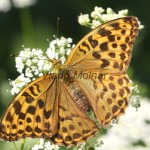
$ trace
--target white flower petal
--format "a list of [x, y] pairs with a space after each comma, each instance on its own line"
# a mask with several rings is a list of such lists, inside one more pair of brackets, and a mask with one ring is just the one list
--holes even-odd
[[81, 14], [78, 18], [78, 20], [79, 24], [84, 25], [88, 24], [90, 21], [89, 15], [87, 14]]

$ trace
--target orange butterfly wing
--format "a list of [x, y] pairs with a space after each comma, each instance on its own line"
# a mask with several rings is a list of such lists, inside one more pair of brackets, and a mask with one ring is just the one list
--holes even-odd
[[75, 70], [79, 71], [80, 70], [84, 71], [88, 70], [95, 71], [101, 71], [101, 73], [120, 74], [121, 74], [125, 73], [128, 67], [129, 62], [130, 62], [133, 44], [136, 37], [138, 33], [138, 21], [136, 17], [124, 17], [114, 20], [110, 21], [100, 26], [93, 30], [84, 37], [74, 48], [68, 58], [66, 64], [68, 69], [73, 71]]
[[124, 114], [125, 109], [128, 105], [128, 101], [131, 93], [130, 88], [130, 84], [128, 76], [126, 73], [131, 57], [132, 53], [132, 48], [136, 37], [138, 33], [138, 21], [136, 17], [124, 17], [119, 19], [113, 20], [102, 25], [98, 27], [85, 36], [76, 46], [72, 51], [70, 55], [67, 60], [66, 64], [72, 75], [76, 77], [76, 82], [80, 85], [81, 89], [85, 91], [85, 95], [86, 95], [97, 119], [102, 126], [107, 125], [111, 122], [112, 119], [117, 119], [123, 112]]
[[97, 132], [99, 130], [95, 123], [91, 120], [87, 114], [87, 112], [82, 109], [77, 105], [76, 101], [80, 99], [79, 96], [80, 95], [75, 94], [77, 91], [77, 87], [72, 89], [72, 85], [74, 87], [74, 82], [72, 83], [66, 84], [62, 82], [61, 84], [60, 82], [60, 92], [58, 98], [59, 104], [59, 122], [58, 129], [57, 133], [53, 136], [51, 140], [54, 142], [52, 143], [56, 143], [60, 145], [64, 145], [68, 147], [70, 147], [74, 145], [78, 145], [85, 141], [87, 141], [89, 138], [94, 136]]
[[31, 137], [34, 138], [44, 138], [49, 139], [55, 143], [59, 145], [64, 145], [69, 147], [73, 145], [76, 145], [86, 140], [90, 137], [94, 136], [99, 129], [95, 124], [88, 116], [86, 112], [79, 108], [74, 99], [73, 95], [70, 94], [70, 87], [67, 87], [68, 85], [55, 78], [50, 75], [45, 76], [41, 77], [32, 82], [19, 93], [12, 101], [6, 110], [0, 122], [0, 139], [8, 141], [15, 141], [21, 138]]
[[101, 77], [100, 75], [98, 78], [88, 79], [80, 78], [82, 79], [76, 79], [77, 82], [79, 86], [80, 86], [87, 96], [88, 99], [94, 113], [97, 119], [101, 126], [109, 125], [112, 120], [114, 119], [118, 119], [121, 114], [124, 114], [125, 110], [128, 105], [129, 98], [131, 93], [130, 88], [130, 83], [127, 74], [119, 75], [111, 75], [107, 74]]
[[30, 137], [51, 137], [56, 133], [58, 126], [58, 108], [57, 87], [57, 81], [56, 79], [52, 79], [50, 75], [45, 75], [47, 76], [40, 77], [38, 78], [23, 89], [12, 101], [4, 113], [3, 117], [1, 118], [0, 125], [0, 139], [3, 139], [7, 141], [13, 141], [17, 140], [21, 138]]

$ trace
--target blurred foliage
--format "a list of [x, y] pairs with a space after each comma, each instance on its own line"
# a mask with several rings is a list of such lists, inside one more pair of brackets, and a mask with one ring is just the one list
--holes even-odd
[[[0, 12], [0, 84], [1, 82], [0, 91], [0, 116], [8, 104], [12, 96], [5, 90], [10, 90], [8, 79], [14, 80], [18, 75], [15, 68], [15, 63], [14, 58], [10, 57], [11, 53], [17, 55], [22, 48], [22, 44], [26, 47], [42, 48], [40, 49], [45, 50], [48, 48], [48, 44], [47, 39], [53, 39], [53, 35], [57, 33], [57, 27], [56, 22], [58, 17], [60, 18], [59, 31], [59, 36], [70, 37], [74, 39], [74, 43], [76, 43], [90, 30], [82, 27], [77, 23], [77, 16], [81, 13], [87, 13], [91, 12], [94, 8], [94, 6], [100, 6], [104, 8], [110, 7], [116, 12], [122, 9], [128, 9], [130, 15], [137, 16], [142, 23], [145, 27], [140, 33], [135, 43], [132, 60], [130, 66], [129, 70], [129, 74], [135, 83], [139, 85], [139, 89], [142, 96], [150, 96], [150, 91], [149, 93], [150, 85], [150, 34], [150, 26], [149, 11], [150, 1], [146, 0], [139, 1], [121, 0], [83, 0], [79, 1], [63, 0], [54, 0], [56, 1], [48, 0], [39, 0], [34, 6], [27, 8], [16, 8], [12, 7], [10, 11], [6, 12]], [[2, 142], [0, 142], [0, 146], [8, 148], [11, 144], [5, 144]], [[29, 140], [31, 146], [32, 140]]]

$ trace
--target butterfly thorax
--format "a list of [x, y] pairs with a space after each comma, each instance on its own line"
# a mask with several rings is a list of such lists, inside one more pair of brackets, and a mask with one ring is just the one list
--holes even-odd
[[83, 91], [77, 84], [74, 79], [74, 77], [70, 75], [69, 71], [65, 66], [65, 65], [60, 62], [62, 61], [55, 59], [51, 59], [53, 60], [49, 60], [52, 62], [54, 71], [56, 74], [56, 76], [59, 81], [59, 82], [63, 82], [66, 86], [67, 87], [69, 87], [68, 90], [72, 96], [74, 100], [78, 106], [78, 108], [79, 106], [82, 110], [87, 111], [91, 108], [89, 108], [89, 104], [88, 100]]
[[52, 66], [54, 73], [59, 74], [59, 73], [63, 73], [64, 71], [65, 69], [66, 71], [65, 67], [64, 63], [63, 65], [61, 61], [54, 58], [49, 60], [51, 61], [49, 62], [52, 62]]

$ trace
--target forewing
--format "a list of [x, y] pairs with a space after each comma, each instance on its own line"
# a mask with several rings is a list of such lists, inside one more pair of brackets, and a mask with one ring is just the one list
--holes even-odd
[[67, 68], [74, 71], [75, 70], [83, 70], [81, 71], [90, 70], [100, 70], [102, 74], [103, 73], [106, 73], [121, 74], [126, 71], [131, 58], [131, 53], [134, 41], [138, 33], [138, 21], [136, 17], [124, 17], [119, 19], [113, 20], [102, 25], [101, 25], [92, 31], [83, 38], [75, 47], [72, 51], [67, 60]]
[[98, 128], [95, 124], [90, 118], [87, 114], [87, 112], [79, 108], [79, 107], [75, 101], [75, 100], [72, 94], [71, 96], [70, 90], [68, 86], [64, 84], [61, 84], [60, 86], [61, 88], [59, 97], [58, 102], [59, 100], [59, 119], [58, 132], [53, 136], [51, 140], [59, 145], [64, 145], [68, 147], [70, 147], [74, 145], [77, 145], [83, 142], [88, 140], [89, 138], [94, 136], [99, 129]]
[[108, 75], [110, 74], [102, 75], [100, 74], [96, 79], [94, 74], [93, 78], [85, 79], [84, 78], [76, 79], [78, 83], [78, 84], [83, 90], [87, 96], [88, 99], [94, 113], [99, 123], [103, 126], [110, 124], [111, 120], [116, 119], [118, 119], [120, 115], [124, 113], [126, 108], [128, 105], [129, 97], [131, 93], [130, 88], [130, 84], [129, 79], [127, 74], [121, 75]]
[[57, 80], [55, 79], [50, 75], [45, 75], [47, 76], [40, 77], [38, 78], [23, 89], [12, 101], [4, 113], [2, 118], [0, 122], [0, 139], [2, 139], [8, 141], [13, 141], [17, 140], [21, 138], [30, 137], [34, 138], [45, 137], [50, 137], [55, 134], [56, 131], [58, 126], [58, 109], [57, 88]]

